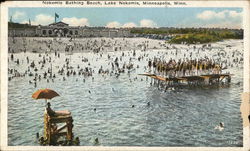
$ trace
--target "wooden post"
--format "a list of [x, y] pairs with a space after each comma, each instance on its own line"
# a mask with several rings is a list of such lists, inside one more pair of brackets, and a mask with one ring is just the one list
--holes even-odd
[[48, 136], [47, 139], [48, 144], [51, 144], [51, 123], [49, 121], [48, 123], [47, 136]]
[[[63, 115], [52, 117], [45, 113], [44, 116], [44, 135], [46, 142], [46, 144], [51, 145], [57, 145], [57, 140], [59, 137], [60, 136], [65, 136], [68, 141], [72, 141], [73, 139], [73, 131], [72, 133], [73, 125], [73, 120], [71, 115]], [[53, 129], [56, 127], [52, 125], [56, 125], [58, 123], [63, 123], [67, 124], [58, 129]], [[65, 132], [60, 132], [65, 128], [67, 128], [67, 131]]]
[[48, 117], [46, 112], [44, 115], [44, 137], [46, 141], [48, 138]]
[[73, 138], [73, 133], [72, 132], [73, 126], [72, 121], [73, 123], [73, 119], [70, 119], [67, 123], [67, 138], [68, 140], [72, 140]]

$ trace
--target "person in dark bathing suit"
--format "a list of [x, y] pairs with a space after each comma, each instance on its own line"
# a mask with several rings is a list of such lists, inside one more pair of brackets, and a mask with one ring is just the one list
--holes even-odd
[[48, 115], [53, 117], [60, 116], [64, 116], [72, 114], [70, 113], [72, 112], [70, 112], [67, 110], [58, 111], [54, 111], [51, 109], [51, 105], [49, 101], [47, 104], [47, 106], [46, 110]]
[[56, 112], [51, 109], [51, 105], [49, 101], [47, 104], [47, 106], [46, 110], [48, 115], [51, 116], [55, 116], [56, 113], [54, 113]]

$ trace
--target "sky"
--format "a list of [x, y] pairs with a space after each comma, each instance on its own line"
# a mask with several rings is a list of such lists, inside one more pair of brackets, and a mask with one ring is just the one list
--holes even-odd
[[12, 21], [20, 23], [28, 23], [30, 18], [32, 25], [47, 25], [54, 22], [55, 14], [56, 12], [59, 16], [58, 21], [62, 21], [72, 26], [88, 26], [95, 27], [100, 26], [114, 28], [120, 28], [127, 27], [125, 28], [138, 27], [152, 27], [156, 28], [161, 27], [197, 27], [220, 28], [242, 28], [242, 24], [243, 8], [211, 8], [207, 7], [171, 8], [109, 8], [50, 8], [41, 8], [43, 7], [31, 8], [17, 7], [15, 8], [9, 8], [9, 20], [12, 15]]

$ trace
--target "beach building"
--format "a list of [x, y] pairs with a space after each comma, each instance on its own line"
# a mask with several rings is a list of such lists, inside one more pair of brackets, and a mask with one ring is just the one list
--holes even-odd
[[112, 37], [110, 38], [119, 37], [130, 37], [131, 35], [130, 31], [129, 29], [121, 28], [112, 28], [98, 27], [78, 26], [69, 26], [69, 24], [60, 21], [60, 22], [51, 23], [51, 24], [43, 26], [44, 25], [33, 26], [29, 24], [25, 24], [9, 23], [9, 29], [8, 36], [11, 37], [13, 36], [18, 37]]

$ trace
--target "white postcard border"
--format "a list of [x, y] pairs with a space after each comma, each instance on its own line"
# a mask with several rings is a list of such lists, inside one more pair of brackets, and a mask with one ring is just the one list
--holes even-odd
[[[159, 151], [166, 150], [177, 150], [175, 151], [188, 150], [192, 151], [201, 150], [207, 151], [216, 150], [230, 151], [232, 150], [243, 151], [248, 150], [250, 146], [249, 131], [249, 124], [243, 128], [243, 147], [105, 147], [85, 146], [77, 147], [75, 146], [69, 147], [29, 146], [8, 146], [7, 135], [7, 110], [8, 102], [7, 104], [8, 94], [8, 79], [7, 75], [8, 67], [8, 60], [7, 62], [8, 54], [8, 29], [7, 25], [8, 19], [8, 8], [11, 7], [99, 7], [101, 6], [95, 5], [88, 6], [84, 5], [65, 5], [67, 4], [59, 5], [51, 5], [43, 4], [43, 1], [12, 1], [14, 2], [9, 1], [1, 4], [1, 39], [1, 74], [1, 126], [1, 133], [0, 142], [1, 146], [0, 149], [9, 151], [16, 150], [24, 151], [29, 150], [40, 150], [38, 151], [47, 150], [104, 150], [129, 150], [127, 151], [136, 150], [155, 150]], [[167, 5], [159, 5], [161, 6], [153, 5], [148, 5], [138, 6], [130, 5], [126, 6], [122, 5], [102, 5], [101, 7], [242, 7], [244, 13], [243, 17], [244, 37], [244, 80], [243, 84], [244, 92], [249, 92], [249, 83], [250, 79], [249, 74], [250, 73], [249, 66], [249, 60], [250, 28], [250, 18], [249, 9], [250, 11], [249, 1], [184, 1], [188, 5], [173, 5], [175, 6]], [[171, 3], [175, 1], [173, 1], [166, 1]], [[249, 103], [249, 99], [244, 101], [248, 101], [248, 105]], [[249, 120], [244, 118], [243, 120]], [[249, 105], [248, 106], [248, 112], [249, 110]], [[64, 0], [60, 2], [65, 2]], [[137, 2], [142, 2], [141, 0]]]

